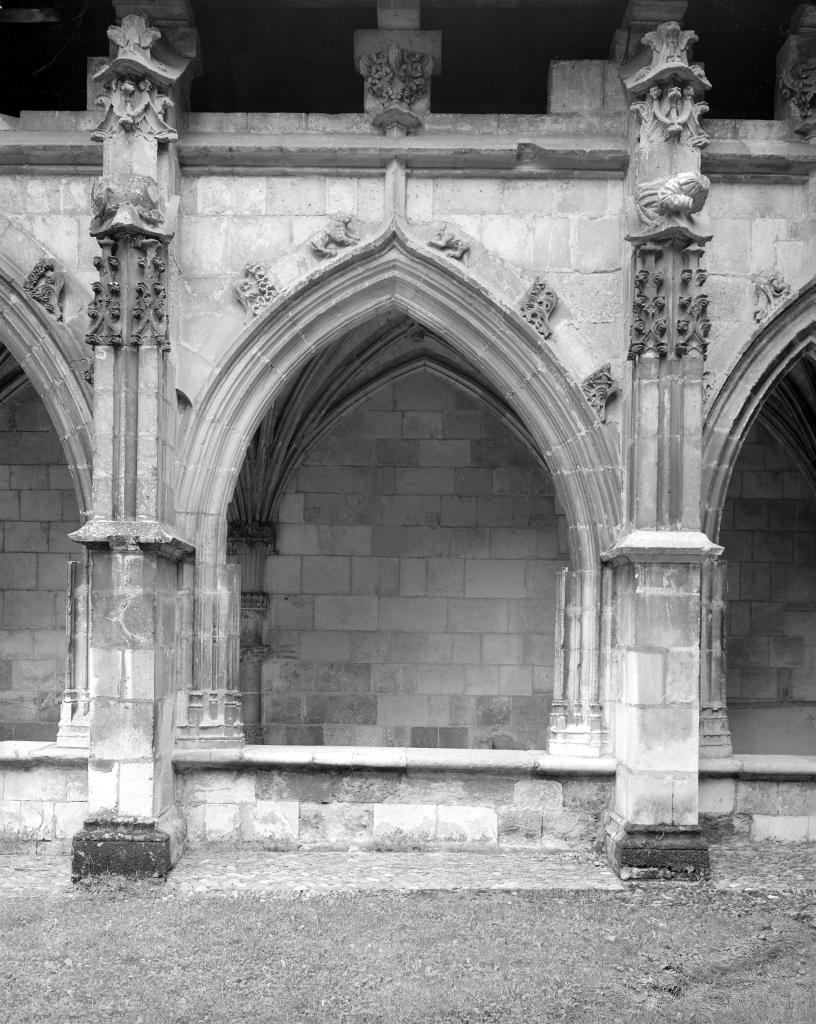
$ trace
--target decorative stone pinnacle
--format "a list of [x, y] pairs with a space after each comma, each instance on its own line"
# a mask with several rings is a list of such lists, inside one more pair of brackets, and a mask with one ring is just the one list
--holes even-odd
[[651, 87], [672, 81], [692, 87], [695, 95], [700, 95], [712, 86], [701, 67], [689, 63], [688, 48], [699, 38], [692, 30], [682, 30], [678, 22], [669, 20], [644, 36], [642, 42], [652, 49], [651, 63], [624, 80], [627, 89], [638, 98], [644, 96]]

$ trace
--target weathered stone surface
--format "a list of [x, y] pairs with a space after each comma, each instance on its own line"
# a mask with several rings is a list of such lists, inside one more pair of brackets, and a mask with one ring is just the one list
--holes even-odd
[[152, 826], [126, 825], [96, 825], [90, 822], [73, 839], [71, 867], [73, 881], [77, 881], [84, 877], [111, 874], [166, 877], [172, 866], [170, 836]]

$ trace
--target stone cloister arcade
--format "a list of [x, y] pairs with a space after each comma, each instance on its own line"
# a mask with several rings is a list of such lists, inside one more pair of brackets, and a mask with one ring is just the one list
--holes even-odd
[[[622, 877], [705, 876], [709, 823], [719, 817], [757, 838], [816, 840], [816, 341], [810, 109], [790, 82], [816, 63], [816, 28], [808, 8], [796, 9], [780, 59], [775, 118], [704, 118], [717, 64], [695, 65], [682, 2], [629, 3], [610, 58], [551, 62], [547, 114], [432, 114], [431, 79], [442, 73], [440, 32], [421, 28], [419, 3], [376, 3], [377, 23], [349, 40], [364, 92], [364, 114], [217, 114], [189, 109], [189, 84], [200, 70], [193, 3], [116, 3], [108, 58], [90, 58], [87, 111], [7, 116], [0, 137], [0, 780], [1, 834], [72, 846], [75, 872], [169, 870], [186, 842], [249, 840], [275, 849], [320, 845], [567, 845], [597, 839]], [[381, 90], [371, 68], [398, 81], [410, 61], [415, 91]]]

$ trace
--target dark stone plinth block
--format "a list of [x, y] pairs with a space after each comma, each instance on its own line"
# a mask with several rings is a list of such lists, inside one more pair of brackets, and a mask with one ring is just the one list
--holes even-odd
[[708, 842], [700, 831], [646, 831], [630, 832], [620, 829], [606, 836], [606, 851], [610, 865], [622, 880], [647, 880], [652, 879], [697, 881], [707, 879], [710, 873]]
[[152, 825], [99, 823], [89, 823], [74, 836], [72, 844], [72, 881], [86, 877], [113, 874], [132, 876], [166, 877], [172, 867], [171, 836]]

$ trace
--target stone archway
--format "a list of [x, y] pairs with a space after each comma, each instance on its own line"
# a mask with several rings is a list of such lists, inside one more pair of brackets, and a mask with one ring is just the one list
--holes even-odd
[[235, 653], [219, 655], [208, 649], [214, 623], [226, 623], [224, 600], [229, 585], [223, 572], [226, 544], [226, 513], [246, 448], [276, 395], [307, 361], [365, 322], [384, 314], [408, 316], [423, 328], [442, 337], [506, 399], [551, 472], [569, 524], [569, 546], [572, 571], [568, 646], [583, 653], [583, 658], [571, 658], [575, 668], [562, 699], [571, 725], [600, 702], [597, 659], [600, 603], [600, 554], [610, 543], [620, 519], [620, 490], [615, 458], [595, 413], [555, 356], [554, 351], [514, 310], [450, 262], [427, 252], [396, 223], [378, 237], [311, 275], [298, 287], [283, 295], [236, 339], [205, 387], [190, 423], [179, 464], [184, 467], [176, 501], [182, 530], [195, 541], [198, 556], [196, 617], [197, 687], [204, 690], [224, 689], [226, 680], [218, 675]]
[[[707, 701], [724, 722], [728, 703], [728, 726], [736, 753], [813, 752], [811, 703], [816, 697], [809, 683], [813, 654], [808, 643], [816, 621], [816, 578], [808, 552], [816, 541], [812, 526], [814, 440], [813, 358], [816, 353], [816, 282], [809, 282], [755, 333], [739, 356], [709, 412], [704, 439], [704, 523], [708, 534], [726, 548], [711, 591], [711, 638], [702, 680], [703, 738], [705, 742], [705, 708]], [[809, 714], [811, 726], [802, 730]]]

